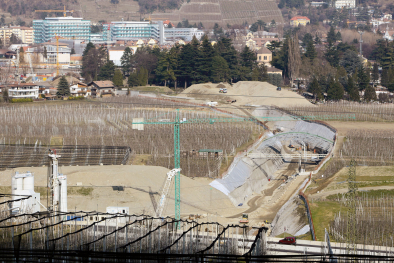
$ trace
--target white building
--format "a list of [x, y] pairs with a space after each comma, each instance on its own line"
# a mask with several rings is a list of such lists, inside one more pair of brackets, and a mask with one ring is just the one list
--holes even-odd
[[194, 35], [199, 41], [201, 39], [204, 34], [204, 31], [200, 30], [197, 28], [164, 28], [164, 37], [166, 41], [169, 41], [178, 39], [182, 39], [186, 41], [191, 41], [193, 38]]
[[2, 89], [0, 90], [8, 89], [9, 97], [14, 99], [25, 98], [37, 99], [39, 95], [39, 87], [37, 84], [31, 83], [20, 83], [18, 84], [11, 84], [5, 85], [0, 87]]
[[[122, 46], [120, 47], [114, 47], [110, 48], [108, 52], [109, 54], [109, 60], [112, 60], [114, 62], [115, 66], [121, 66], [121, 57], [123, 56], [124, 52], [124, 51], [126, 47]], [[134, 54], [134, 50], [131, 48], [130, 48], [132, 53]]]
[[[56, 64], [58, 59], [60, 65], [65, 65], [69, 66], [70, 64], [71, 49], [66, 45], [68, 44], [63, 44], [59, 43], [59, 52], [57, 55], [57, 47], [55, 43], [45, 43], [41, 46], [28, 48], [25, 52], [24, 58], [25, 62], [34, 64], [43, 63], [52, 64]], [[44, 46], [46, 48], [47, 58], [44, 57]]]
[[338, 9], [347, 8], [351, 9], [356, 7], [356, 0], [336, 0], [335, 5], [336, 8]]
[[25, 213], [35, 213], [40, 211], [40, 193], [34, 193], [34, 176], [31, 172], [27, 172], [22, 174], [16, 172], [12, 179], [12, 183], [11, 188], [14, 202], [12, 202], [12, 209], [11, 207], [12, 214]]

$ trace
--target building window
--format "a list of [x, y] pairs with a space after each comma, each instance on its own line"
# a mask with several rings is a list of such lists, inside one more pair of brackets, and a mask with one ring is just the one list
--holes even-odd
[[264, 56], [264, 60], [267, 60], [267, 56]]
[[261, 61], [261, 56], [259, 56], [259, 60]]

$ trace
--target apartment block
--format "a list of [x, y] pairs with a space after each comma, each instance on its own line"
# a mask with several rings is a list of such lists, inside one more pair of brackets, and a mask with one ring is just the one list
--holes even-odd
[[2, 43], [9, 44], [10, 42], [11, 35], [13, 34], [24, 43], [29, 44], [33, 44], [34, 42], [34, 32], [33, 28], [27, 27], [12, 26], [8, 27], [4, 27], [0, 28], [0, 36]]
[[55, 36], [59, 36], [64, 39], [78, 39], [82, 40], [89, 41], [90, 37], [90, 28], [91, 24], [90, 20], [85, 20], [81, 18], [67, 17], [48, 17], [43, 20], [33, 20], [34, 38], [34, 43], [41, 43], [46, 42], [55, 37]]

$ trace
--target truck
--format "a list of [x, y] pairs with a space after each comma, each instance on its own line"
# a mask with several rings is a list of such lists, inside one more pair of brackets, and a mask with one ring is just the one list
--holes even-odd
[[227, 93], [227, 88], [220, 88], [219, 93]]

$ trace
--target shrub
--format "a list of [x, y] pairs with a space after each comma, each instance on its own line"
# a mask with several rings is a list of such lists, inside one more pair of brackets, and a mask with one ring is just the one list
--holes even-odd
[[68, 100], [82, 100], [86, 98], [83, 96], [70, 97], [72, 96], [68, 97]]
[[31, 98], [22, 98], [18, 99], [11, 99], [11, 103], [20, 103], [29, 102], [33, 102], [33, 99]]

